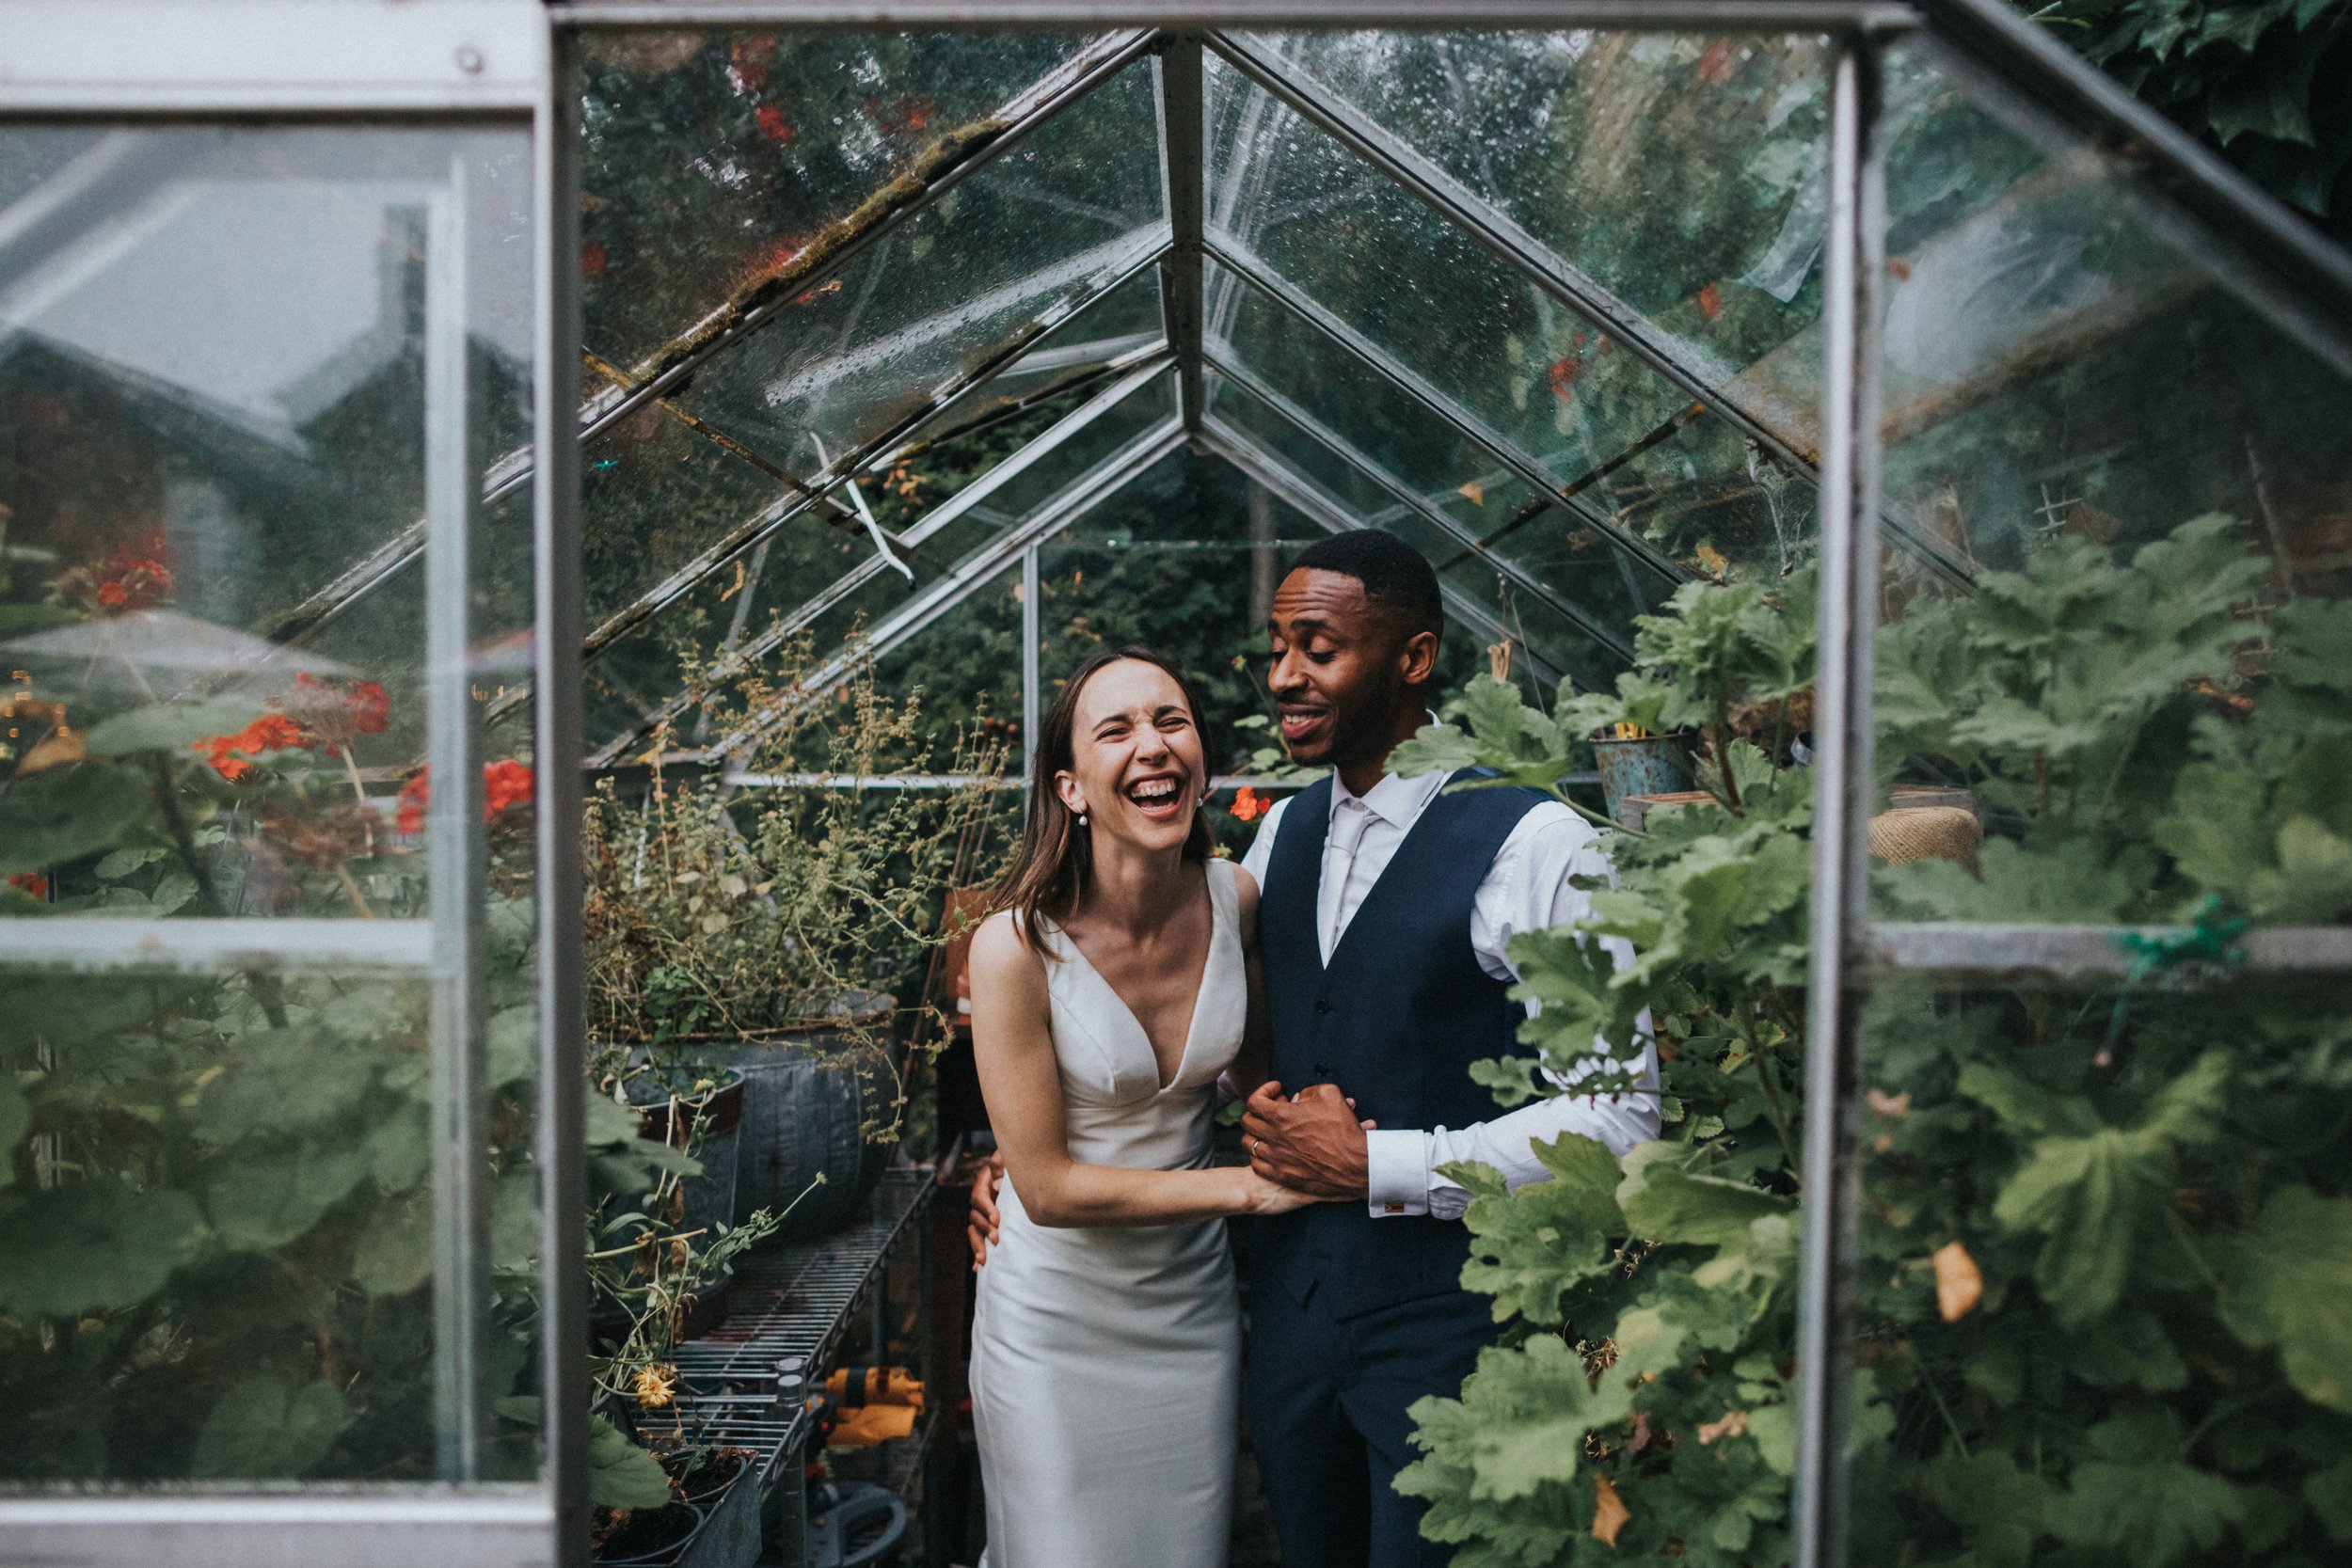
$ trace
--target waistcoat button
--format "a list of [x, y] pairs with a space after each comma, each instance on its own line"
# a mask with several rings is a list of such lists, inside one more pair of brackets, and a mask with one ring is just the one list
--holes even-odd
[[1327, 1015], [1332, 1010], [1330, 1003], [1326, 999], [1319, 999], [1314, 1004], [1314, 1011], [1319, 1015]]

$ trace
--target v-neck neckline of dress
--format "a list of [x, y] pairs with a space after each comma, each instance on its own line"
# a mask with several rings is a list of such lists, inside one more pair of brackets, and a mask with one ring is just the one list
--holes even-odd
[[1154, 1041], [1132, 1006], [1089, 957], [1076, 938], [1065, 929], [1061, 933], [1074, 956], [1084, 964], [1088, 973], [1107, 991], [1143, 1041], [1145, 1052], [1152, 1064], [1156, 1095], [1165, 1095], [1180, 1082], [1192, 1054], [1211, 966], [1216, 953], [1219, 924], [1216, 893], [1205, 873], [1203, 886], [1210, 911], [1210, 927], [1189, 1012], [1173, 1071], [1164, 1082], [1160, 1078], [1160, 1064]]

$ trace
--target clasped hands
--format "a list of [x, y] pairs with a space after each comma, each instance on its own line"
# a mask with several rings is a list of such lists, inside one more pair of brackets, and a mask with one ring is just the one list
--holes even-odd
[[[1312, 1084], [1295, 1097], [1285, 1096], [1279, 1084], [1269, 1079], [1248, 1097], [1242, 1124], [1244, 1147], [1255, 1173], [1267, 1181], [1320, 1200], [1364, 1200], [1368, 1196], [1368, 1133], [1377, 1123], [1355, 1117], [1355, 1101], [1330, 1084]], [[976, 1269], [984, 1264], [989, 1248], [1000, 1239], [1000, 1215], [995, 1199], [1005, 1168], [1000, 1155], [992, 1154], [975, 1176], [969, 1201], [968, 1240]]]
[[1377, 1124], [1355, 1117], [1355, 1102], [1332, 1084], [1312, 1084], [1295, 1096], [1285, 1097], [1280, 1084], [1270, 1079], [1248, 1097], [1242, 1123], [1244, 1148], [1257, 1175], [1282, 1187], [1324, 1200], [1364, 1200], [1368, 1195], [1368, 1132]]

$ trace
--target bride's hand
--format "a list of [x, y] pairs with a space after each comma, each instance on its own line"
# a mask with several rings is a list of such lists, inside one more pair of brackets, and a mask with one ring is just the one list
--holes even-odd
[[1285, 1213], [1326, 1200], [1273, 1182], [1248, 1166], [1235, 1167], [1243, 1180], [1243, 1207], [1240, 1212], [1264, 1216]]

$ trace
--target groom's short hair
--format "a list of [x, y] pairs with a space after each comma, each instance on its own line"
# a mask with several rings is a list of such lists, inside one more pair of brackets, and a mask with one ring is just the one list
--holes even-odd
[[1395, 535], [1375, 528], [1362, 528], [1328, 536], [1311, 544], [1294, 560], [1291, 570], [1311, 569], [1336, 572], [1359, 579], [1369, 601], [1396, 616], [1409, 635], [1421, 632], [1441, 633], [1443, 608], [1438, 580], [1430, 563], [1416, 548]]

